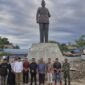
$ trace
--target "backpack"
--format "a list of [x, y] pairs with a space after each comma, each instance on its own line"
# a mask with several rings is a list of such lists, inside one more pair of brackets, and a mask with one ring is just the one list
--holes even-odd
[[2, 66], [0, 68], [0, 75], [2, 76], [6, 76], [7, 74], [7, 66], [2, 64]]

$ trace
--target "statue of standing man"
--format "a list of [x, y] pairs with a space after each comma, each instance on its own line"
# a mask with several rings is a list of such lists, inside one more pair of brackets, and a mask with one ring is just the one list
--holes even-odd
[[49, 19], [51, 16], [48, 9], [45, 7], [46, 4], [44, 0], [42, 0], [41, 6], [43, 7], [39, 7], [37, 11], [36, 17], [37, 23], [39, 23], [40, 37], [40, 43], [48, 43], [48, 38], [49, 24]]

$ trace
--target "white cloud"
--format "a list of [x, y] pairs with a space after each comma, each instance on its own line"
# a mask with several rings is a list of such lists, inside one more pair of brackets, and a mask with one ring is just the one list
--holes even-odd
[[[10, 41], [14, 43], [14, 44], [18, 44], [23, 48], [27, 46], [30, 47], [31, 44], [39, 42], [39, 28], [37, 23], [36, 22], [36, 14], [37, 8], [41, 6], [41, 0], [0, 0], [0, 35], [4, 37], [8, 37]], [[51, 13], [50, 26], [49, 39], [63, 42], [66, 41], [71, 41], [75, 39], [85, 32], [85, 4], [84, 6], [85, 1], [83, 0], [45, 0], [47, 4], [47, 7]]]

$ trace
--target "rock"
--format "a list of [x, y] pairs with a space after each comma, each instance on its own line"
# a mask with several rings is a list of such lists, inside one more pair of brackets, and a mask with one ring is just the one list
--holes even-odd
[[71, 78], [72, 80], [76, 79], [74, 80], [83, 79], [85, 76], [85, 61], [80, 61], [82, 62], [75, 62], [72, 66], [73, 71], [72, 69], [70, 73], [71, 73], [70, 76], [71, 74]]

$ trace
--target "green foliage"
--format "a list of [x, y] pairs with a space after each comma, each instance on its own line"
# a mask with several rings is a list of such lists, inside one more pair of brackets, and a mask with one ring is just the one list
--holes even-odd
[[61, 51], [61, 52], [66, 51], [68, 51], [68, 46], [67, 48], [66, 44], [60, 44], [59, 42], [53, 41], [49, 41], [49, 43], [54, 43], [58, 45]]
[[54, 41], [48, 41], [48, 43], [53, 43], [60, 44], [58, 42]]
[[0, 57], [3, 56], [10, 56], [11, 54], [6, 53], [2, 52], [0, 52]]
[[82, 37], [81, 35], [79, 39], [74, 42], [76, 42], [76, 46], [79, 47], [85, 46], [85, 35], [82, 35]]
[[1, 38], [0, 36], [0, 48], [3, 48], [5, 44], [10, 44], [10, 43], [7, 38]]
[[20, 49], [21, 48], [17, 45], [13, 47], [16, 49]]
[[82, 35], [78, 38], [80, 39], [75, 40], [75, 44], [71, 44], [69, 41], [68, 46], [65, 44], [61, 44], [55, 41], [49, 41], [49, 43], [54, 43], [58, 44], [60, 49], [62, 52], [65, 51], [69, 51], [71, 49], [68, 48], [69, 46], [73, 48], [73, 47], [78, 48], [85, 46], [85, 35]]
[[[0, 37], [0, 48], [3, 49], [4, 47], [4, 45], [13, 45], [13, 44], [9, 42], [8, 38], [4, 38]], [[19, 46], [17, 45], [12, 47], [15, 47], [13, 48], [19, 49]]]
[[68, 51], [69, 50], [66, 44], [59, 44], [59, 49], [60, 47], [61, 52], [66, 51]]

